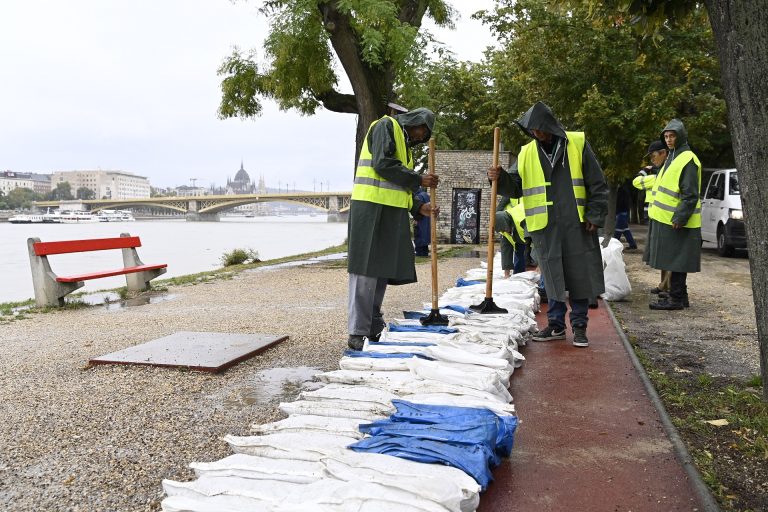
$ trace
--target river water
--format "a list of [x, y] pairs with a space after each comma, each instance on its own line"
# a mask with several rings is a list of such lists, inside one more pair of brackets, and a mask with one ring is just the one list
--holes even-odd
[[[262, 260], [272, 259], [320, 250], [343, 243], [347, 235], [347, 223], [328, 223], [325, 215], [300, 215], [296, 216], [234, 217], [222, 217], [220, 222], [187, 222], [183, 220], [156, 220], [83, 224], [12, 224], [0, 221], [0, 303], [25, 300], [34, 296], [26, 239], [33, 237], [46, 241], [115, 237], [125, 232], [141, 238], [142, 246], [137, 249], [140, 258], [145, 264], [168, 263], [167, 273], [158, 279], [212, 270], [222, 267], [220, 259], [224, 253], [239, 248], [256, 250]], [[60, 275], [70, 275], [122, 267], [121, 250], [91, 252], [48, 256], [53, 271]], [[79, 291], [92, 291], [125, 286], [124, 275], [89, 281]]]

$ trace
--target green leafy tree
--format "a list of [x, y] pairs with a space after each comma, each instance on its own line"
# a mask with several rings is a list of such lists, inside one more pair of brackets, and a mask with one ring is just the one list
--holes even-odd
[[55, 188], [51, 192], [48, 197], [49, 200], [70, 200], [74, 199], [71, 189], [70, 182], [63, 182], [57, 183]]
[[[768, 401], [768, 243], [768, 218], [764, 215], [768, 201], [768, 189], [765, 185], [768, 154], [764, 148], [768, 135], [768, 44], [768, 12], [764, 0], [705, 0], [703, 4], [707, 9], [716, 44], [720, 67], [721, 80], [728, 111], [728, 117], [735, 162], [738, 169], [742, 201], [745, 214], [756, 320], [759, 342], [764, 401]], [[680, 19], [687, 13], [698, 8], [702, 2], [690, 0], [608, 0], [556, 0], [563, 8], [584, 5], [593, 10], [596, 19], [601, 18], [610, 23], [631, 23], [637, 30], [664, 45], [663, 28], [668, 27], [675, 30]]]
[[96, 193], [89, 188], [85, 187], [79, 187], [76, 192], [75, 198], [85, 200], [96, 199]]
[[[358, 154], [364, 136], [372, 122], [387, 112], [387, 103], [396, 100], [394, 93], [401, 73], [421, 61], [429, 34], [419, 34], [423, 18], [427, 16], [439, 26], [450, 26], [453, 13], [448, 4], [441, 0], [269, 0], [259, 11], [270, 19], [270, 28], [264, 44], [266, 63], [263, 67], [257, 65], [255, 52], [236, 51], [225, 60], [218, 71], [222, 79], [222, 99], [219, 109], [220, 117], [256, 118], [262, 111], [260, 99], [272, 99], [284, 110], [293, 109], [310, 116], [321, 107], [334, 112], [357, 114], [356, 146]], [[348, 94], [339, 91], [340, 78], [334, 59], [339, 61], [353, 92]]]
[[38, 200], [38, 195], [31, 189], [23, 187], [19, 187], [7, 192], [6, 201], [9, 209], [28, 209], [32, 207], [34, 201]]
[[498, 117], [498, 102], [494, 98], [489, 67], [484, 63], [462, 62], [455, 59], [451, 54], [439, 51], [435, 59], [431, 60], [417, 72], [413, 72], [398, 91], [405, 103], [412, 105], [424, 105], [440, 115], [434, 133], [438, 149], [488, 149], [493, 137], [494, 123]]

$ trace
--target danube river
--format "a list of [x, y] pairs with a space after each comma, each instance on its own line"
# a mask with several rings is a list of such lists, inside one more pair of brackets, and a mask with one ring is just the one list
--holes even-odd
[[[168, 263], [167, 272], [160, 279], [211, 270], [221, 267], [221, 254], [238, 248], [255, 250], [262, 261], [320, 250], [343, 243], [347, 235], [347, 223], [328, 223], [325, 215], [274, 216], [249, 218], [241, 217], [222, 217], [220, 222], [187, 222], [183, 220], [157, 220], [84, 224], [12, 224], [0, 221], [0, 302], [19, 301], [34, 297], [26, 239], [34, 237], [47, 241], [113, 237], [125, 232], [141, 237], [142, 246], [137, 249], [140, 258], [145, 264]], [[48, 256], [53, 271], [61, 275], [77, 274], [122, 267], [122, 258], [120, 249], [94, 252]], [[117, 276], [89, 281], [79, 291], [90, 291], [125, 286], [125, 276]]]

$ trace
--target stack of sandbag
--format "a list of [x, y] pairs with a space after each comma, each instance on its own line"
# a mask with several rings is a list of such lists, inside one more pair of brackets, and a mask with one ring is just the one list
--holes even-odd
[[224, 438], [235, 454], [216, 462], [191, 464], [198, 478], [191, 482], [163, 481], [167, 497], [162, 503], [163, 511], [189, 512], [261, 510], [279, 512], [306, 510], [329, 511], [471, 511], [477, 508], [480, 493], [492, 479], [491, 468], [511, 452], [517, 418], [508, 387], [515, 368], [525, 360], [518, 350], [533, 326], [536, 275], [510, 281], [501, 291], [514, 306], [507, 315], [482, 315], [466, 311], [467, 306], [482, 300], [468, 299], [459, 305], [451, 301], [460, 295], [454, 287], [440, 298], [441, 312], [449, 317], [450, 326], [422, 326], [416, 317], [429, 311], [416, 311], [390, 323], [378, 342], [366, 341], [362, 351], [346, 351], [337, 369], [315, 376], [324, 386], [311, 391], [302, 391], [296, 400], [278, 405], [287, 418], [265, 424], [253, 425], [250, 437], [229, 435]]

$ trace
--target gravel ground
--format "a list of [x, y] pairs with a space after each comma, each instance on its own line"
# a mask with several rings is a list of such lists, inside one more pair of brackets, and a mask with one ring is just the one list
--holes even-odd
[[632, 225], [632, 230], [642, 251], [624, 253], [624, 259], [633, 289], [628, 301], [613, 303], [614, 309], [629, 333], [636, 337], [639, 345], [658, 366], [671, 371], [701, 371], [713, 376], [746, 379], [760, 373], [757, 335], [749, 262], [746, 252], [739, 252], [735, 258], [719, 257], [714, 249], [702, 249], [702, 272], [689, 274], [687, 281], [691, 307], [681, 311], [656, 311], [648, 309], [648, 303], [657, 298], [648, 291], [659, 284], [660, 273], [642, 262], [642, 252], [648, 227]]
[[[0, 368], [0, 509], [12, 511], [151, 511], [158, 510], [163, 497], [161, 482], [163, 478], [186, 480], [193, 478], [189, 462], [218, 460], [232, 453], [220, 438], [226, 434], [249, 435], [249, 424], [267, 422], [281, 417], [276, 404], [294, 399], [301, 385], [315, 373], [335, 369], [346, 345], [346, 311], [347, 281], [345, 268], [309, 266], [281, 270], [238, 273], [233, 279], [169, 288], [172, 300], [116, 310], [98, 306], [39, 314], [0, 325], [3, 353]], [[290, 339], [218, 375], [175, 369], [112, 365], [88, 366], [88, 359], [181, 331], [286, 334]], [[389, 287], [384, 306], [386, 319], [431, 300], [429, 262], [417, 265], [419, 284]], [[454, 258], [439, 262], [441, 293], [469, 268], [480, 266], [479, 258]]]

